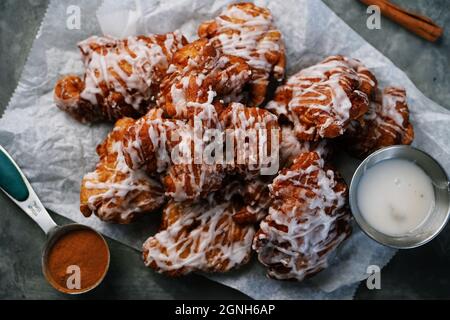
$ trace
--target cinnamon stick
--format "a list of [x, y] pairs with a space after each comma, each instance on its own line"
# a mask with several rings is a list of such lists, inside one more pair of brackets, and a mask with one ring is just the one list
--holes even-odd
[[427, 40], [433, 42], [437, 40], [443, 34], [443, 29], [435, 23], [428, 17], [408, 11], [386, 0], [361, 0], [359, 1], [367, 5], [377, 5], [380, 9], [382, 15], [399, 24], [410, 31]]

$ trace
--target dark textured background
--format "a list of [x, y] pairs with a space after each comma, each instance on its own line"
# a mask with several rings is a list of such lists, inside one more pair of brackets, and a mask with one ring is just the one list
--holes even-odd
[[[241, 293], [195, 275], [179, 279], [169, 279], [144, 268], [139, 255], [136, 251], [109, 239], [112, 257], [110, 272], [102, 285], [92, 292], [81, 297], [65, 296], [52, 289], [46, 282], [41, 272], [40, 255], [45, 236], [36, 224], [10, 202], [4, 195], [0, 193], [0, 299], [68, 299], [93, 298], [154, 299], [221, 299], [248, 298]], [[409, 33], [390, 21], [382, 19], [382, 30], [370, 30], [366, 28], [366, 7], [355, 0], [323, 0], [326, 4], [363, 37], [405, 71], [418, 88], [426, 95], [443, 106], [450, 109], [450, 43], [449, 39], [450, 23], [450, 13], [447, 0], [416, 1], [398, 0], [397, 4], [423, 13], [445, 28], [444, 37], [436, 44], [431, 44]], [[450, 230], [422, 248], [399, 252], [382, 272], [382, 290], [370, 291], [361, 283], [356, 299], [433, 298], [450, 298]], [[49, 0], [1, 0], [0, 8], [0, 113], [4, 110], [15, 87]], [[67, 219], [51, 214], [58, 223], [69, 223]]]

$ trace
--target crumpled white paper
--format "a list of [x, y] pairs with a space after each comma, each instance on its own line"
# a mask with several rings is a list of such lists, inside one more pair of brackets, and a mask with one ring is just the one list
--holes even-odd
[[[52, 0], [31, 51], [18, 86], [0, 122], [0, 142], [12, 155], [28, 177], [46, 207], [72, 220], [92, 226], [106, 235], [139, 250], [143, 241], [154, 233], [159, 223], [159, 214], [148, 215], [135, 224], [126, 226], [104, 224], [94, 217], [85, 219], [79, 211], [79, 189], [82, 176], [94, 168], [97, 161], [95, 146], [103, 140], [110, 129], [111, 125], [81, 125], [53, 105], [53, 87], [58, 77], [71, 72], [82, 73], [82, 68], [76, 43], [90, 36], [102, 34], [102, 29], [111, 34], [123, 36], [135, 33], [161, 33], [180, 28], [189, 39], [195, 39], [196, 29], [199, 23], [218, 14], [229, 1], [219, 0], [179, 0], [167, 2], [153, 1], [120, 1], [107, 0], [103, 4], [90, 0], [83, 0], [76, 2], [81, 10], [81, 30], [71, 30], [66, 26], [67, 8], [71, 1]], [[425, 97], [401, 70], [358, 35], [321, 2], [316, 0], [276, 0], [272, 1], [256, 1], [260, 5], [266, 6], [272, 11], [277, 25], [282, 31], [287, 48], [288, 73], [291, 74], [332, 54], [343, 54], [362, 60], [377, 76], [380, 86], [401, 85], [407, 89], [409, 105], [416, 135], [414, 144], [437, 158], [449, 174], [450, 166], [450, 112]], [[351, 299], [359, 281], [365, 278], [367, 266], [372, 265], [384, 266], [394, 254], [395, 250], [384, 247], [369, 239], [355, 226], [353, 234], [338, 250], [329, 268], [313, 278], [302, 283], [277, 281], [266, 278], [264, 268], [255, 261], [239, 270], [222, 275], [206, 275], [210, 278], [239, 290], [254, 298], [265, 299]], [[356, 162], [342, 157], [339, 166], [347, 179], [351, 176]]]
[[134, 1], [104, 1], [102, 5], [97, 10], [96, 15], [103, 34], [118, 38], [122, 38], [139, 34], [144, 34], [146, 30], [142, 30], [143, 22], [141, 19], [143, 16], [142, 8], [140, 0], [136, 0]]

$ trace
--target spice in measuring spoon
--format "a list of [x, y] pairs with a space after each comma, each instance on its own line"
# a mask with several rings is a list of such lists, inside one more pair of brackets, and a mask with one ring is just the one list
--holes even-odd
[[70, 293], [84, 292], [97, 285], [104, 277], [109, 265], [109, 253], [107, 245], [103, 238], [93, 230], [87, 229], [75, 229], [59, 237], [49, 250], [47, 261], [47, 275], [51, 284], [59, 291]]

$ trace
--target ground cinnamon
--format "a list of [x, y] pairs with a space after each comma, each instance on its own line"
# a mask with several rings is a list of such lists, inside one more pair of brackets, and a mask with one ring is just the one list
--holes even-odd
[[[53, 285], [60, 291], [72, 293], [72, 292], [83, 291], [96, 285], [103, 277], [107, 270], [109, 263], [109, 251], [105, 242], [96, 232], [88, 229], [81, 229], [71, 231], [60, 237], [50, 249], [47, 260], [47, 273]], [[77, 282], [73, 280], [79, 275], [79, 289], [74, 288], [73, 284]], [[78, 271], [79, 274], [75, 275]]]

